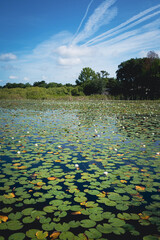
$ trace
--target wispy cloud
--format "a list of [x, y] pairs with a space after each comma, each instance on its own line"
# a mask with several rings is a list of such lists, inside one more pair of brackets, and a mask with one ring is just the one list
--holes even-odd
[[[160, 8], [160, 4], [157, 5], [146, 10], [132, 17], [123, 23], [122, 23], [116, 27], [113, 28], [95, 37], [91, 39], [87, 42], [84, 44], [86, 45], [95, 43], [101, 40], [103, 40], [107, 37], [110, 37], [128, 29], [154, 16], [154, 13], [155, 15], [159, 14], [159, 10], [156, 14], [154, 12], [152, 16], [152, 14], [144, 18], [142, 18], [142, 17], [151, 12], [159, 8]], [[137, 21], [134, 23], [132, 22]], [[126, 25], [131, 24], [128, 26]], [[139, 19], [141, 20], [138, 20]], [[125, 27], [127, 28], [124, 28]]]
[[73, 38], [74, 40], [77, 35], [84, 21], [87, 16], [89, 9], [94, 0], [91, 0], [87, 7], [87, 8], [83, 17], [77, 29], [75, 34], [74, 34]]
[[17, 58], [17, 56], [15, 54], [11, 53], [4, 53], [6, 54], [1, 54], [0, 57], [0, 61], [10, 61], [18, 59]]
[[24, 76], [23, 81], [27, 82], [28, 81], [29, 83], [30, 79], [27, 77], [25, 77]]
[[[142, 12], [139, 16], [138, 14], [136, 19], [136, 17], [132, 18], [128, 21], [127, 21], [124, 23], [115, 28], [112, 29], [92, 39], [85, 43], [85, 45], [89, 45], [94, 44], [101, 41], [106, 40], [106, 39], [114, 36], [121, 33], [122, 32], [126, 31], [131, 28], [132, 28], [145, 21], [159, 14], [160, 14], [160, 11], [157, 11], [153, 13], [146, 16], [142, 18], [140, 18], [140, 16], [142, 17], [143, 16]], [[135, 19], [133, 20], [140, 19], [136, 21], [132, 23], [131, 23], [133, 19]], [[151, 9], [153, 8], [151, 8], [150, 11], [152, 11]], [[146, 14], [146, 13], [147, 12], [143, 13]], [[130, 23], [132, 24], [129, 24]], [[127, 25], [129, 26], [126, 26]]]
[[14, 79], [18, 79], [18, 77], [13, 75], [9, 76], [9, 79], [14, 80]]
[[76, 44], [92, 36], [98, 29], [104, 25], [108, 24], [117, 14], [117, 8], [115, 7], [109, 8], [117, 1], [115, 0], [105, 0], [105, 1], [101, 3], [99, 7], [97, 7], [93, 13], [89, 18], [82, 31], [76, 36], [72, 42], [72, 44]]

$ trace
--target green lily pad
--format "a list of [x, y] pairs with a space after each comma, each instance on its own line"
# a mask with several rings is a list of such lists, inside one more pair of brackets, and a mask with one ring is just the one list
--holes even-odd
[[102, 233], [98, 231], [98, 230], [94, 228], [91, 228], [87, 231], [85, 231], [85, 235], [86, 234], [88, 238], [93, 239], [98, 239], [102, 237]]
[[61, 240], [74, 240], [75, 239], [75, 235], [71, 232], [62, 232], [59, 237]]
[[129, 207], [127, 205], [123, 204], [117, 204], [116, 206], [117, 210], [125, 211], [128, 210]]
[[53, 213], [54, 211], [55, 209], [56, 211], [56, 207], [52, 206], [46, 206], [42, 209], [46, 212], [49, 213]]
[[10, 213], [8, 216], [9, 219], [13, 220], [17, 220], [21, 218], [22, 217], [22, 213], [18, 212], [17, 211], [14, 215], [14, 213]]
[[72, 220], [74, 221], [71, 221], [68, 223], [71, 228], [76, 228], [80, 226], [80, 222], [78, 221]]
[[52, 231], [54, 229], [55, 225], [56, 224], [52, 222], [50, 223], [46, 223], [42, 224], [42, 229], [46, 231]]
[[96, 222], [92, 220], [83, 219], [85, 220], [81, 220], [80, 223], [82, 227], [87, 228], [91, 228], [95, 226], [96, 224]]
[[117, 227], [117, 226], [113, 228], [113, 233], [117, 235], [120, 235], [125, 233], [125, 229], [121, 227]]
[[36, 235], [37, 239], [43, 240], [41, 239], [46, 239], [47, 235], [48, 237], [48, 232], [38, 231], [37, 230]]
[[103, 214], [98, 213], [96, 214], [92, 213], [94, 214], [90, 214], [89, 217], [91, 220], [96, 221], [102, 221], [104, 219], [102, 215]]
[[34, 218], [46, 215], [46, 212], [43, 211], [39, 211], [35, 210], [31, 212], [31, 217]]
[[87, 201], [87, 198], [83, 196], [78, 196], [74, 198], [74, 201], [79, 202], [83, 202]]
[[20, 230], [22, 227], [23, 229], [23, 227], [22, 223], [17, 220], [12, 220], [7, 222], [7, 226], [9, 230]]
[[109, 222], [112, 226], [116, 227], [120, 227], [125, 225], [125, 221], [117, 218], [111, 218], [110, 220], [109, 218]]
[[33, 199], [26, 199], [22, 202], [24, 202], [24, 204], [36, 204], [36, 201]]
[[107, 234], [112, 233], [113, 229], [113, 228], [110, 224], [104, 223], [103, 225], [99, 224], [98, 224], [96, 228], [99, 232]]
[[22, 210], [22, 214], [25, 215], [31, 215], [32, 211], [34, 211], [34, 208], [24, 208], [26, 209]]
[[69, 230], [70, 228], [69, 224], [65, 223], [62, 224], [60, 223], [56, 224], [55, 227], [56, 231], [65, 232]]
[[159, 237], [158, 237], [151, 235], [146, 235], [148, 236], [144, 236], [143, 239], [144, 240], [159, 240]]
[[9, 236], [9, 240], [21, 240], [25, 239], [25, 234], [23, 233], [15, 233]]
[[36, 233], [40, 230], [35, 229], [31, 229], [26, 232], [26, 236], [30, 238], [35, 238], [36, 237]]
[[114, 214], [110, 212], [104, 212], [103, 214], [102, 212], [102, 217], [106, 219], [111, 219], [115, 217], [115, 214]]
[[29, 217], [30, 216], [23, 218], [22, 222], [23, 220], [23, 223], [31, 223], [35, 221], [35, 218]]

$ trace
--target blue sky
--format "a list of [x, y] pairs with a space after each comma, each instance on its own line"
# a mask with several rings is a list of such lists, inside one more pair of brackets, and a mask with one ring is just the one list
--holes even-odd
[[103, 70], [109, 72], [110, 76], [114, 76], [119, 64], [123, 61], [133, 58], [145, 57], [148, 51], [152, 50], [160, 55], [160, 0], [44, 0], [6, 0], [0, 2], [0, 85], [4, 85], [8, 82], [29, 82], [32, 84], [36, 81], [46, 80], [46, 82], [69, 83], [74, 84], [83, 67], [90, 67], [97, 72]]

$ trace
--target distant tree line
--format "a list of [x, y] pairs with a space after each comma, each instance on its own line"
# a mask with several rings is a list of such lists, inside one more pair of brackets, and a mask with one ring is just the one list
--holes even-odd
[[108, 94], [116, 96], [118, 95], [120, 99], [160, 99], [160, 60], [158, 54], [150, 50], [145, 58], [141, 58], [131, 59], [121, 63], [118, 67], [118, 70], [116, 70], [117, 78], [109, 78], [108, 72], [102, 71], [97, 73], [90, 68], [83, 68], [76, 82], [77, 85], [82, 87], [83, 91], [85, 95], [98, 94]]
[[53, 82], [47, 83], [44, 81], [37, 81], [32, 85], [29, 83], [24, 84], [22, 83], [8, 83], [1, 88], [7, 89], [16, 88], [36, 88], [36, 87], [48, 89], [57, 89], [56, 92], [57, 95], [63, 93], [63, 94], [75, 96], [86, 95], [100, 94], [112, 96], [117, 96], [117, 99], [160, 99], [160, 60], [158, 54], [153, 51], [149, 51], [146, 58], [141, 58], [131, 59], [121, 63], [118, 67], [118, 69], [116, 72], [116, 78], [110, 78], [108, 72], [103, 70], [99, 72], [96, 72], [92, 69], [88, 67], [82, 69], [79, 75], [77, 80], [75, 81], [75, 85], [70, 84], [70, 83], [63, 85], [61, 83], [57, 83]]

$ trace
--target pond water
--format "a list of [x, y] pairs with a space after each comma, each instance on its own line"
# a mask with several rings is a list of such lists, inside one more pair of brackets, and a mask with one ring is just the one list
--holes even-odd
[[97, 239], [102, 240], [141, 239], [145, 240], [160, 239], [160, 114], [160, 102], [156, 101], [70, 101], [5, 101], [1, 100], [0, 105], [0, 240], [42, 239], [85, 240]]

